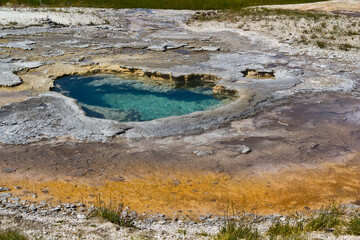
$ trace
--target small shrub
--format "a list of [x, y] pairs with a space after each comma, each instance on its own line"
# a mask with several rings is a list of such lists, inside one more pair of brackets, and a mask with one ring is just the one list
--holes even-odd
[[129, 227], [135, 227], [134, 222], [135, 218], [131, 217], [124, 209], [124, 205], [125, 204], [121, 203], [116, 206], [115, 206], [111, 204], [109, 206], [105, 207], [99, 207], [97, 208], [89, 214], [89, 217], [99, 217], [112, 223], [116, 224], [120, 226]]
[[302, 35], [299, 41], [297, 42], [307, 45], [309, 42], [306, 36]]
[[8, 26], [13, 26], [18, 25], [18, 22], [10, 22], [9, 21]]
[[320, 49], [326, 48], [326, 43], [323, 41], [316, 41], [316, 45], [320, 48], [322, 48]]
[[360, 33], [358, 32], [349, 30], [349, 31], [346, 32], [346, 35], [349, 36], [360, 35]]
[[318, 38], [317, 35], [313, 34], [309, 37], [312, 39], [314, 39]]
[[360, 236], [360, 217], [358, 216], [355, 217], [350, 220], [347, 231], [347, 234]]
[[351, 44], [347, 43], [345, 44], [341, 44], [338, 46], [340, 50], [347, 51], [351, 48], [353, 48], [353, 46]]
[[237, 225], [234, 221], [230, 220], [229, 220], [222, 228], [215, 238], [217, 240], [241, 240], [239, 239], [255, 240], [260, 239], [260, 234], [255, 230], [248, 226], [242, 225], [237, 226]]
[[28, 238], [22, 235], [17, 231], [11, 230], [7, 230], [0, 232], [0, 240], [28, 240]]
[[312, 32], [321, 33], [323, 32], [323, 28], [319, 27], [313, 27], [311, 30]]

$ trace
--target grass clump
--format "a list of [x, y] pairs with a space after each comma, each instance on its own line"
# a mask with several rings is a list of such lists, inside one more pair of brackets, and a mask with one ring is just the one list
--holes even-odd
[[340, 206], [336, 206], [334, 205], [329, 207], [321, 209], [317, 216], [316, 216], [306, 224], [306, 231], [321, 231], [339, 227], [345, 224], [341, 218], [344, 214], [344, 209]]
[[352, 218], [348, 224], [348, 228], [346, 232], [347, 234], [360, 236], [360, 218], [359, 216], [355, 216], [357, 217]]
[[196, 235], [203, 237], [207, 237], [212, 236], [210, 234], [204, 231], [197, 233]]
[[0, 240], [27, 240], [29, 239], [25, 236], [21, 235], [18, 231], [12, 230], [4, 230], [6, 231], [1, 231], [0, 234]]
[[234, 221], [230, 220], [222, 227], [222, 228], [220, 232], [215, 236], [215, 240], [238, 240], [242, 239], [251, 240], [255, 240], [260, 239], [260, 235], [257, 230], [253, 230], [250, 226], [242, 225], [237, 225]]
[[[347, 225], [342, 218], [344, 214], [344, 208], [340, 206], [332, 205], [325, 208], [320, 209], [320, 211], [309, 220], [307, 222], [299, 221], [295, 224], [291, 224], [288, 222], [284, 223], [278, 222], [274, 224], [268, 229], [267, 234], [271, 239], [306, 239], [305, 234], [309, 232], [322, 231], [333, 231], [336, 236], [341, 233], [343, 227]], [[348, 233], [354, 233], [354, 236], [357, 231], [360, 235], [360, 218], [354, 218], [348, 225]]]
[[316, 41], [316, 45], [320, 48], [322, 49], [326, 48], [327, 44], [323, 41]]
[[344, 43], [346, 44], [340, 44], [339, 47], [340, 50], [347, 51], [352, 48], [354, 47], [350, 44], [348, 43]]
[[177, 233], [179, 233], [181, 235], [186, 236], [187, 232], [187, 230], [179, 229], [178, 228]]
[[301, 239], [301, 236], [304, 231], [304, 226], [302, 222], [297, 223], [296, 225], [292, 225], [288, 222], [284, 223], [277, 222], [270, 227], [267, 232], [271, 239], [276, 239], [279, 237], [289, 239]]
[[130, 216], [124, 209], [124, 205], [125, 204], [121, 203], [117, 205], [110, 204], [109, 206], [101, 206], [92, 211], [89, 215], [90, 218], [94, 217], [98, 217], [115, 224], [119, 226], [128, 227], [132, 228], [135, 227], [134, 222], [135, 218]]

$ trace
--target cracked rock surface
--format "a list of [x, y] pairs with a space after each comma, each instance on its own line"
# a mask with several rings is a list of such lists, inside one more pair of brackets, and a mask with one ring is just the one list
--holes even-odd
[[[47, 93], [16, 104], [11, 104], [4, 106], [0, 109], [0, 130], [2, 133], [0, 137], [0, 141], [4, 143], [21, 144], [42, 140], [42, 139], [66, 136], [70, 136], [75, 139], [85, 141], [89, 139], [96, 141], [104, 141], [108, 138], [124, 132], [122, 125], [116, 122], [108, 120], [92, 119], [84, 116], [84, 113], [73, 100], [56, 93]], [[20, 134], [24, 138], [19, 138]]]

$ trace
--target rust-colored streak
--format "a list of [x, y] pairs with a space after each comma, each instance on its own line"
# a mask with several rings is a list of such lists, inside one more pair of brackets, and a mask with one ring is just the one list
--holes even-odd
[[[196, 172], [189, 172], [176, 170], [160, 171], [137, 178], [128, 179], [124, 182], [106, 181], [100, 183], [93, 180], [86, 180], [82, 177], [51, 180], [31, 179], [15, 175], [10, 178], [6, 175], [1, 175], [1, 185], [9, 187], [22, 186], [22, 190], [12, 190], [14, 195], [20, 194], [22, 199], [27, 199], [32, 201], [51, 200], [55, 205], [58, 201], [65, 202], [81, 201], [89, 205], [98, 204], [98, 195], [103, 202], [107, 203], [121, 200], [138, 212], [158, 212], [170, 215], [179, 211], [190, 216], [197, 216], [208, 213], [217, 214], [223, 214], [225, 210], [255, 212], [260, 214], [283, 213], [288, 213], [305, 207], [318, 208], [331, 202], [351, 202], [360, 198], [359, 162], [360, 155], [356, 155], [351, 161], [346, 164], [329, 163], [310, 168], [304, 169], [297, 167], [275, 172], [264, 172], [258, 175], [240, 174], [234, 177], [224, 174], [218, 174], [200, 171]], [[36, 199], [23, 193], [23, 191], [34, 192], [39, 195]], [[44, 189], [48, 190], [49, 194], [41, 193]]]

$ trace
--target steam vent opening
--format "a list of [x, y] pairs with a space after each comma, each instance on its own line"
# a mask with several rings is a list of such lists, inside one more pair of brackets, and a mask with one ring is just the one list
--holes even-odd
[[243, 76], [247, 78], [256, 79], [275, 79], [275, 72], [273, 71], [268, 72], [266, 71], [260, 71], [253, 69], [247, 69], [244, 71], [242, 71]]
[[65, 77], [55, 81], [55, 86], [54, 91], [59, 92], [69, 97], [76, 99], [87, 116], [114, 120], [122, 122], [135, 121], [145, 121], [172, 116], [186, 115], [196, 111], [202, 111], [214, 109], [231, 101], [230, 97], [213, 93], [213, 89], [214, 83], [192, 83], [188, 84], [171, 81], [133, 78], [109, 74], [85, 76], [78, 75], [74, 76]]

